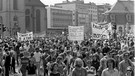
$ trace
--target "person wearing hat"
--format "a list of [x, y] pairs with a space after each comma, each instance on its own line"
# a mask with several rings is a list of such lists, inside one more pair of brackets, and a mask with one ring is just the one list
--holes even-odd
[[[127, 70], [128, 67], [131, 66], [129, 67], [134, 67], [134, 66], [130, 59], [129, 58], [129, 54], [130, 53], [126, 52], [124, 54], [123, 52], [123, 57], [124, 61], [123, 59], [119, 64], [119, 66], [120, 76], [126, 76]], [[133, 71], [133, 68], [132, 69]]]

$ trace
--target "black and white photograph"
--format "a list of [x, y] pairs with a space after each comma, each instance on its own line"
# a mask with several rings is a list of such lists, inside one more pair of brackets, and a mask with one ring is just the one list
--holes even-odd
[[0, 76], [135, 76], [135, 16], [135, 0], [0, 0]]

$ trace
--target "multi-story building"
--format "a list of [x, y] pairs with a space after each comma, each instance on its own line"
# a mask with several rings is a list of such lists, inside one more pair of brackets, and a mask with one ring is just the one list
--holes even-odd
[[132, 33], [132, 35], [135, 29], [134, 28], [135, 24], [134, 23], [134, 1], [130, 0], [119, 0], [115, 3], [117, 4], [114, 4], [110, 10], [105, 13], [105, 14], [107, 17], [107, 22], [110, 22], [114, 25], [115, 22], [117, 29], [116, 30], [119, 35], [125, 35], [127, 33]]
[[78, 26], [84, 26], [85, 28], [85, 33], [90, 33], [90, 30], [91, 22], [97, 22], [97, 8], [95, 4], [93, 3], [84, 3], [84, 1], [82, 0], [76, 0], [71, 2], [67, 0], [66, 2], [54, 4], [57, 6], [62, 6], [60, 7], [70, 10], [74, 11], [73, 12], [73, 25]]
[[68, 28], [68, 26], [72, 26], [73, 25], [72, 18], [72, 14], [73, 12], [72, 11], [67, 9], [63, 9], [62, 7], [50, 6], [51, 7], [46, 7], [47, 11], [47, 30], [48, 28], [47, 33], [50, 34], [57, 34], [55, 33], [59, 34], [63, 34], [61, 33], [65, 31], [64, 30]]
[[7, 29], [6, 28], [6, 32], [4, 32], [4, 35], [7, 36], [15, 36], [17, 33], [18, 32], [24, 33], [28, 31], [33, 31], [31, 32], [38, 33], [44, 31], [45, 31], [47, 23], [46, 25], [46, 18], [47, 20], [45, 13], [46, 15], [45, 10], [45, 5], [40, 2], [40, 0], [0, 0], [0, 23], [4, 24], [5, 25]]
[[91, 21], [90, 19], [90, 21], [93, 22], [97, 22], [98, 20], [98, 16], [97, 5], [95, 3], [91, 3], [91, 2], [86, 5], [89, 5], [89, 13]]
[[104, 22], [106, 19], [104, 13], [109, 10], [110, 10], [111, 6], [110, 4], [103, 4], [101, 5], [97, 5], [98, 17], [98, 22]]

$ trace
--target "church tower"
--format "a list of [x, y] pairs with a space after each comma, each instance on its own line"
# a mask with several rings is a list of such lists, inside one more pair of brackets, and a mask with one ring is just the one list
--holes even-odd
[[4, 24], [6, 27], [6, 31], [4, 32], [4, 36], [6, 36], [15, 37], [17, 34], [17, 32], [26, 32], [24, 31], [25, 29], [25, 12], [24, 14], [25, 10], [25, 7], [24, 0], [0, 0], [0, 23]]

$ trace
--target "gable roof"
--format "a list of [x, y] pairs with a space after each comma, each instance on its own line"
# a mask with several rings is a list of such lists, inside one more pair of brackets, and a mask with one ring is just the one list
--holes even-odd
[[26, 5], [31, 6], [44, 6], [42, 7], [46, 6], [39, 0], [25, 0], [25, 5], [28, 6]]
[[105, 12], [105, 14], [108, 13], [134, 13], [134, 1], [117, 1], [111, 8], [111, 9]]

